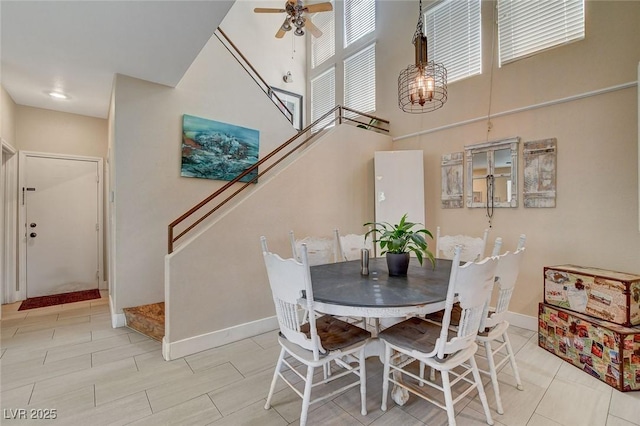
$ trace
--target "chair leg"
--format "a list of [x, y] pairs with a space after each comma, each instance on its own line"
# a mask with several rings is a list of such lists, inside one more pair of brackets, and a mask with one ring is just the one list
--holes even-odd
[[473, 355], [469, 360], [470, 366], [471, 366], [474, 379], [480, 399], [482, 403], [486, 418], [487, 424], [492, 425], [494, 424], [489, 408], [488, 403], [482, 382], [475, 358]]
[[[425, 379], [424, 378], [425, 364], [422, 362], [420, 362], [419, 369], [419, 375], [420, 379]], [[422, 387], [424, 386], [424, 382], [421, 380], [419, 382], [419, 386]]]
[[443, 390], [445, 399], [445, 403], [449, 426], [454, 426], [456, 425], [454, 405], [453, 400], [450, 381], [449, 376], [449, 372], [445, 370], [441, 371], [442, 385]]
[[383, 369], [383, 382], [382, 397], [381, 410], [386, 412], [387, 408], [387, 400], [389, 389], [390, 360], [391, 356], [391, 347], [385, 342], [384, 368]]
[[484, 344], [489, 370], [495, 397], [496, 401], [497, 410], [498, 414], [504, 414], [500, 394], [499, 385], [494, 357], [493, 356], [493, 352], [490, 341], [485, 341]]
[[366, 382], [367, 382], [365, 361], [366, 363], [365, 352], [364, 347], [360, 350], [359, 357], [359, 366], [360, 382], [361, 404], [361, 413], [363, 416], [367, 416], [366, 395]]
[[285, 354], [284, 348], [282, 348], [276, 365], [273, 377], [265, 406], [264, 409], [269, 409], [271, 405], [270, 404], [271, 399], [273, 395], [279, 372], [282, 366], [283, 361]]
[[505, 342], [508, 355], [510, 360], [510, 364], [516, 380], [517, 386], [516, 386], [518, 390], [524, 390], [521, 381], [513, 350], [507, 332], [505, 331], [503, 338]]
[[302, 408], [300, 420], [300, 426], [306, 425], [307, 418], [310, 402], [312, 383], [313, 381], [314, 367], [308, 366], [307, 369], [307, 373], [305, 382], [305, 386], [303, 394]]

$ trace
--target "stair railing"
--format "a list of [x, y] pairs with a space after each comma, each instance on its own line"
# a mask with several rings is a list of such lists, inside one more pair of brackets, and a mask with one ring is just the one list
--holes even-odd
[[[389, 125], [389, 121], [381, 118], [338, 105], [329, 111], [314, 122], [286, 141], [264, 157], [213, 193], [204, 199], [168, 225], [168, 254], [172, 253], [174, 249], [174, 244], [210, 216], [224, 206], [231, 200], [252, 184], [257, 183], [257, 180], [302, 147], [311, 145], [323, 131], [336, 123], [351, 122], [362, 128], [376, 130], [388, 133], [388, 129], [380, 126]], [[176, 227], [199, 212], [201, 213], [199, 217], [195, 219], [181, 231], [177, 233]], [[252, 172], [256, 172], [255, 178], [248, 182], [243, 182], [241, 186], [236, 185], [243, 178]], [[216, 199], [221, 200], [207, 211], [203, 213], [199, 211]], [[368, 124], [353, 117], [365, 117], [370, 119]], [[259, 167], [266, 165], [267, 161], [271, 163], [259, 171]], [[346, 117], [345, 112], [351, 113]], [[333, 115], [333, 119], [327, 119]]]
[[[278, 106], [283, 115], [293, 124], [294, 118], [294, 114], [271, 88], [271, 87], [258, 72], [227, 35], [219, 26], [214, 34], [222, 44], [253, 79], [277, 107]], [[219, 33], [222, 37], [222, 38], [217, 34]]]

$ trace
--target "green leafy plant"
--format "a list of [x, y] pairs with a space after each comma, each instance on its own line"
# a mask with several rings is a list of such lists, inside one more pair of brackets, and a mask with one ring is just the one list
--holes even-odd
[[372, 127], [370, 126], [377, 124], [377, 119], [372, 118], [369, 122], [368, 124], [360, 124], [356, 126], [356, 127], [368, 130]]
[[421, 224], [407, 221], [407, 214], [404, 214], [398, 224], [393, 225], [387, 222], [373, 222], [365, 223], [364, 226], [373, 226], [373, 228], [365, 234], [365, 241], [370, 234], [374, 233], [378, 233], [378, 238], [373, 240], [374, 243], [379, 243], [382, 250], [381, 254], [390, 253], [403, 253], [414, 252], [421, 265], [425, 257], [429, 259], [433, 267], [435, 267], [435, 259], [433, 253], [428, 250], [428, 245], [425, 237], [428, 236], [433, 239], [432, 233], [426, 229], [420, 229], [414, 230], [413, 228]]

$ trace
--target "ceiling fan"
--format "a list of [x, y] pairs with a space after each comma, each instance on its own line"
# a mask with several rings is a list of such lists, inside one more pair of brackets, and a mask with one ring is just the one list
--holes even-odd
[[286, 12], [287, 16], [274, 37], [279, 38], [284, 37], [285, 33], [295, 28], [294, 35], [301, 36], [305, 35], [304, 27], [315, 37], [321, 37], [322, 31], [312, 23], [310, 19], [303, 16], [303, 14], [329, 11], [333, 10], [332, 4], [328, 2], [319, 3], [305, 6], [302, 0], [287, 0], [284, 9], [268, 8], [255, 8], [254, 13], [281, 13]]

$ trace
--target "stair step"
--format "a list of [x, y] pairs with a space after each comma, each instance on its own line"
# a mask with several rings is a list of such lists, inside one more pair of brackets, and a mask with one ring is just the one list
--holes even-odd
[[161, 342], [164, 335], [164, 331], [165, 309], [164, 302], [126, 308], [123, 309], [126, 320], [126, 326], [132, 329], [156, 340]]

